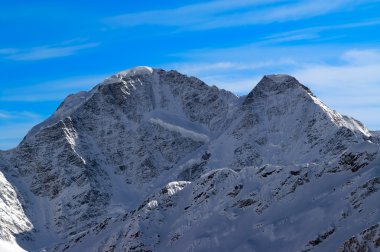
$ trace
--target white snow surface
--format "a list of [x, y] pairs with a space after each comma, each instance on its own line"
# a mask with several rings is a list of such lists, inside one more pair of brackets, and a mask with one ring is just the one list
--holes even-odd
[[122, 71], [119, 72], [115, 75], [122, 77], [129, 77], [134, 75], [138, 75], [151, 74], [153, 73], [153, 68], [148, 66], [139, 66], [137, 67], [136, 67]]
[[380, 221], [380, 161], [378, 132], [370, 132], [358, 121], [330, 109], [292, 76], [284, 75], [266, 75], [247, 96], [238, 97], [227, 91], [208, 86], [200, 80], [176, 72], [146, 67], [137, 67], [113, 75], [89, 91], [69, 96], [49, 119], [33, 128], [17, 148], [0, 153], [0, 227], [1, 252], [14, 244], [27, 251], [336, 251], [340, 248], [366, 246], [372, 251], [376, 250], [377, 225]]
[[5, 252], [22, 252], [27, 251], [21, 248], [15, 243], [11, 243], [6, 241], [0, 240], [0, 251]]

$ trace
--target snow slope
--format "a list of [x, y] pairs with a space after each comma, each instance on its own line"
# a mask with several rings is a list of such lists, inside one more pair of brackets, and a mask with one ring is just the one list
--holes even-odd
[[[1, 227], [0, 238], [17, 244], [27, 251], [217, 251], [332, 251], [352, 246], [351, 237], [356, 235], [355, 246], [360, 246], [364, 231], [380, 222], [379, 204], [380, 166], [378, 134], [367, 130], [360, 122], [331, 110], [293, 77], [286, 75], [266, 75], [247, 96], [238, 97], [227, 91], [208, 86], [198, 79], [174, 72], [142, 66], [115, 74], [89, 91], [68, 96], [51, 117], [31, 130], [16, 149], [0, 153], [1, 191], [0, 212], [13, 214], [0, 214]], [[373, 237], [371, 250], [377, 250], [377, 241]]]

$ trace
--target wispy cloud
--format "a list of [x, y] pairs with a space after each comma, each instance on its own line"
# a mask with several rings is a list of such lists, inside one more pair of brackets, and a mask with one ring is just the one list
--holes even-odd
[[362, 50], [354, 49], [342, 53], [341, 58], [344, 62], [343, 64], [314, 64], [297, 67], [299, 68], [293, 73], [298, 76], [298, 78], [311, 83], [316, 83], [320, 86], [328, 86], [340, 88], [342, 87], [355, 88], [354, 92], [361, 92], [359, 87], [366, 88], [370, 86], [376, 90], [380, 90], [380, 51], [375, 49], [370, 49]]
[[229, 70], [237, 71], [244, 70], [255, 70], [270, 67], [282, 65], [292, 65], [296, 62], [290, 58], [279, 58], [281, 59], [252, 62], [235, 62], [227, 61], [207, 63], [192, 63], [172, 64], [171, 67], [176, 69], [181, 72], [188, 74], [195, 75], [210, 73], [214, 71]]
[[9, 114], [5, 113], [2, 111], [0, 111], [0, 119], [8, 119], [9, 118]]
[[263, 38], [258, 43], [262, 44], [269, 43], [287, 42], [294, 41], [307, 40], [319, 38], [321, 37], [320, 34], [327, 31], [341, 30], [358, 28], [374, 26], [380, 26], [380, 19], [376, 19], [374, 20], [370, 20], [352, 23], [337, 25], [330, 25], [310, 27], [305, 29], [300, 29], [283, 32], [270, 35]]
[[0, 150], [4, 150], [12, 148], [17, 146], [17, 145], [32, 127], [37, 124], [41, 122], [46, 116], [41, 115], [30, 111], [8, 111], [0, 110]]
[[279, 22], [309, 18], [333, 12], [338, 10], [350, 8], [354, 5], [362, 4], [369, 1], [340, 0], [330, 1], [328, 5], [325, 0], [311, 0], [289, 3], [289, 1], [267, 1], [241, 0], [235, 1], [224, 0], [220, 1], [213, 1], [206, 3], [189, 5], [173, 9], [148, 11], [136, 13], [129, 13], [122, 15], [107, 18], [103, 21], [113, 27], [130, 27], [142, 25], [149, 25], [170, 26], [185, 29], [202, 30], [226, 27], [241, 26]]
[[31, 84], [26, 87], [14, 87], [4, 88], [0, 93], [0, 101], [14, 101], [33, 102], [56, 101], [62, 101], [67, 95], [84, 90], [88, 90], [104, 80], [104, 79], [111, 74], [98, 74], [100, 75], [85, 76], [81, 76], [62, 79], [43, 82], [41, 83]]
[[7, 120], [27, 119], [38, 120], [42, 118], [42, 116], [33, 112], [27, 111], [8, 111], [0, 110], [0, 120], [4, 119]]
[[18, 50], [13, 48], [4, 48], [0, 49], [0, 55], [5, 55], [14, 54], [18, 52]]
[[0, 150], [5, 150], [10, 149], [16, 147], [31, 128], [40, 122], [42, 121], [38, 120], [27, 120], [24, 122], [14, 122], [10, 121], [9, 123], [0, 125], [0, 132], [6, 132], [6, 134], [0, 134]]
[[352, 50], [345, 52], [342, 56], [342, 58], [348, 62], [355, 65], [373, 65], [380, 64], [380, 50], [369, 50], [371, 49], [364, 50], [360, 50], [354, 49], [356, 50]]
[[65, 43], [61, 45], [49, 46], [43, 46], [24, 49], [14, 48], [6, 48], [0, 49], [0, 56], [6, 59], [17, 61], [30, 61], [43, 60], [47, 59], [64, 57], [73, 55], [82, 50], [97, 47], [100, 43], [86, 43], [74, 45], [67, 45]]
[[197, 25], [207, 20], [211, 17], [218, 14], [242, 8], [268, 4], [275, 2], [282, 2], [278, 0], [255, 0], [257, 1], [249, 0], [237, 0], [233, 1], [227, 0], [216, 0], [205, 3], [193, 4], [173, 9], [157, 10], [134, 13], [129, 13], [111, 17], [104, 19], [105, 23], [116, 27], [120, 26], [129, 27], [148, 24], [149, 25], [156, 25], [180, 27], [190, 25]]
[[298, 20], [305, 19], [329, 13], [338, 10], [348, 4], [354, 3], [354, 1], [346, 0], [339, 0], [331, 2], [327, 5], [325, 1], [316, 0], [312, 1], [303, 1], [293, 4], [288, 3], [280, 6], [261, 10], [254, 10], [242, 13], [236, 13], [223, 16], [201, 26], [198, 27], [208, 29], [208, 28], [227, 27], [258, 24], [263, 24], [277, 22], [281, 22]]

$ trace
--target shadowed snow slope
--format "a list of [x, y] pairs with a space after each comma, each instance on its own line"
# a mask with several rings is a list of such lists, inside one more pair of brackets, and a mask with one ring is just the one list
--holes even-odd
[[370, 240], [362, 242], [367, 231], [380, 222], [379, 204], [380, 186], [379, 133], [369, 131], [360, 122], [331, 110], [293, 77], [286, 75], [266, 75], [247, 96], [238, 97], [227, 91], [208, 86], [197, 78], [185, 76], [177, 72], [145, 67], [136, 67], [111, 76], [88, 92], [82, 92], [67, 97], [52, 116], [31, 130], [17, 148], [0, 153], [0, 223], [0, 239], [29, 251], [288, 251], [330, 251], [357, 246], [367, 246], [373, 250], [379, 249], [376, 230]]

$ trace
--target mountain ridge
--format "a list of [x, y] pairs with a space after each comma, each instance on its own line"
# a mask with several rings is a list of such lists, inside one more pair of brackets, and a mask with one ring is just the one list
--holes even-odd
[[[12, 217], [31, 224], [17, 229], [7, 219], [1, 219], [5, 224], [1, 231], [1, 239], [10, 240], [29, 250], [65, 251], [97, 250], [106, 251], [172, 250], [179, 249], [200, 251], [219, 248], [249, 250], [264, 249], [262, 241], [269, 239], [273, 243], [269, 248], [274, 251], [283, 245], [296, 250], [310, 250], [314, 248], [338, 249], [349, 236], [361, 233], [367, 226], [358, 223], [342, 228], [349, 221], [359, 217], [374, 225], [380, 221], [374, 199], [378, 196], [379, 156], [379, 143], [372, 140], [378, 137], [359, 122], [329, 109], [306, 87], [293, 77], [286, 75], [266, 75], [248, 95], [240, 98], [230, 92], [209, 86], [194, 77], [188, 77], [177, 72], [145, 67], [137, 67], [115, 74], [89, 91], [69, 96], [49, 119], [33, 128], [16, 149], [0, 153], [0, 171], [9, 185], [16, 189], [12, 201], [5, 201], [5, 206], [23, 210]], [[285, 216], [275, 209], [280, 205], [295, 221], [294, 227], [311, 229], [310, 235], [283, 239], [288, 222], [278, 222], [274, 216]], [[223, 237], [223, 233], [236, 237], [239, 229], [248, 231], [239, 242]], [[326, 221], [326, 225], [308, 219], [313, 212]], [[264, 230], [263, 235], [249, 235], [258, 224], [260, 230]], [[301, 191], [307, 190], [315, 199], [312, 204]], [[223, 222], [236, 226], [235, 231], [229, 232]], [[289, 210], [295, 206], [300, 212], [298, 218]], [[206, 223], [225, 231], [208, 230]], [[282, 235], [271, 237], [269, 229]], [[324, 201], [333, 202], [329, 208]], [[250, 220], [253, 225], [245, 226]]]

